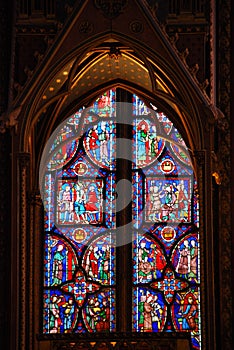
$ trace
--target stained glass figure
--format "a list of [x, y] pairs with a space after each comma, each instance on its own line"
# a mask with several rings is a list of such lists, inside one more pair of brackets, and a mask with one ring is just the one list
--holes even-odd
[[175, 178], [148, 178], [146, 184], [146, 221], [159, 222], [159, 221], [174, 222], [182, 221], [186, 222], [190, 221], [191, 217], [190, 209], [189, 198], [191, 198], [191, 189], [190, 187], [191, 183], [190, 179], [182, 178], [179, 179]]
[[200, 349], [201, 347], [200, 319], [200, 303], [199, 292], [196, 288], [192, 288], [187, 291], [182, 293], [178, 293], [174, 302], [172, 306], [172, 310], [171, 312], [173, 324], [176, 330], [182, 332], [190, 332], [191, 334], [192, 347], [195, 349]]
[[[197, 300], [194, 294], [190, 292], [189, 291], [186, 295], [181, 298], [178, 297], [177, 301], [176, 303], [180, 305], [179, 309], [176, 314], [176, 318], [178, 323], [181, 330], [186, 330], [184, 331], [190, 330], [197, 331], [198, 329], [198, 311]], [[176, 306], [175, 304], [174, 309], [174, 310], [178, 308], [177, 304]]]
[[138, 235], [134, 241], [134, 246], [133, 255], [134, 263], [133, 267], [134, 283], [148, 283], [154, 279], [161, 278], [164, 269], [166, 265], [166, 261], [164, 253], [161, 247], [157, 242], [150, 238], [142, 235]]
[[63, 294], [58, 290], [46, 290], [44, 293], [44, 312], [43, 333], [71, 333], [77, 321], [78, 317], [78, 309], [74, 300], [72, 296]]
[[166, 308], [165, 303], [163, 299], [162, 294], [147, 288], [140, 287], [134, 289], [133, 294], [134, 306], [135, 304], [133, 315], [133, 321], [136, 328], [138, 332], [162, 332], [165, 324], [166, 316]]
[[190, 234], [178, 242], [172, 254], [172, 262], [174, 266], [177, 273], [182, 277], [186, 277], [190, 280], [194, 281], [198, 281], [199, 271], [199, 255], [198, 242], [198, 238], [196, 234]]
[[135, 119], [135, 124], [133, 130], [133, 137], [134, 141], [133, 146], [133, 153], [135, 156], [135, 162], [136, 166], [140, 168], [144, 167], [149, 164], [150, 164], [156, 160], [162, 152], [164, 147], [164, 140], [159, 137], [157, 131], [156, 125], [148, 119]]
[[73, 179], [65, 180], [58, 180], [58, 184], [57, 186], [58, 190], [57, 207], [57, 225], [71, 225], [75, 223], [84, 224], [97, 224], [102, 222], [103, 202], [103, 180], [99, 179], [94, 180], [90, 179], [84, 179], [83, 177], [82, 181], [72, 180]]
[[46, 235], [45, 246], [45, 267], [44, 282], [46, 286], [56, 286], [60, 285], [67, 280], [71, 279], [78, 261], [75, 252], [73, 248], [69, 243], [69, 242], [58, 236], [54, 234], [50, 235]]
[[113, 306], [114, 296], [113, 292], [109, 289], [104, 289], [102, 292], [92, 295], [88, 300], [83, 310], [83, 316], [85, 324], [89, 332], [107, 332], [115, 330], [115, 312], [113, 312]]
[[106, 118], [111, 118], [116, 116], [116, 89], [112, 89], [103, 93], [94, 103], [92, 107], [90, 107], [90, 112], [92, 112], [99, 116], [99, 117]]
[[82, 264], [88, 276], [104, 285], [113, 285], [115, 282], [114, 265], [115, 267], [115, 250], [113, 246], [112, 235], [111, 237], [111, 232], [105, 236], [101, 236], [96, 240], [91, 243], [86, 250], [84, 255]]
[[61, 165], [63, 165], [69, 162], [69, 161], [74, 155], [77, 149], [78, 144], [77, 141], [73, 140], [69, 142], [66, 142], [61, 148], [61, 146], [56, 148], [56, 150], [51, 158], [50, 162], [48, 165], [49, 169], [56, 169], [57, 167], [61, 167]]
[[88, 130], [84, 139], [84, 147], [87, 154], [94, 163], [102, 167], [114, 168], [115, 164], [116, 157], [115, 150], [115, 142], [116, 138], [115, 136], [116, 124], [112, 120], [108, 121], [103, 120], [97, 124], [95, 124], [92, 128]]

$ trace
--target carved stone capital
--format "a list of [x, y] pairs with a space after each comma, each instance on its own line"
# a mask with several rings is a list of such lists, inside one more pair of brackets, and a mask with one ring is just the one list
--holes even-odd
[[229, 125], [228, 121], [220, 110], [218, 110], [218, 112], [216, 120], [216, 124], [219, 130], [223, 132], [227, 132], [229, 129]]
[[204, 108], [206, 117], [205, 126], [206, 130], [209, 131], [210, 129], [210, 127], [217, 127], [217, 129], [223, 133], [227, 134], [227, 133], [229, 130], [229, 124], [227, 119], [224, 115], [222, 111], [215, 106], [211, 104], [205, 109]]

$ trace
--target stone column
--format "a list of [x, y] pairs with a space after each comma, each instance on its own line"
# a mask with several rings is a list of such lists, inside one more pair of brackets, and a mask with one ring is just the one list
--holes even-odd
[[[200, 255], [201, 295], [202, 339], [202, 349], [207, 350], [216, 350], [216, 319], [215, 296], [215, 259], [219, 258], [214, 256], [215, 245], [214, 230], [213, 200], [214, 198], [213, 194], [212, 165], [212, 152], [208, 149], [204, 150], [201, 150], [194, 152], [196, 167], [196, 172], [198, 187], [199, 209], [199, 225], [200, 247]], [[212, 129], [207, 131], [210, 136], [212, 133]]]
[[29, 284], [29, 256], [28, 252], [29, 234], [29, 226], [28, 222], [29, 216], [28, 203], [29, 181], [30, 154], [22, 152], [17, 154], [17, 191], [16, 193], [17, 197], [15, 205], [17, 206], [15, 213], [17, 213], [17, 225], [16, 227], [17, 231], [13, 238], [16, 241], [14, 245], [14, 260], [17, 265], [17, 270], [13, 270], [17, 275], [17, 288], [18, 292], [17, 299], [18, 303], [16, 312], [15, 313], [15, 318], [18, 322], [16, 336], [18, 332], [18, 337], [16, 341], [18, 343], [16, 348], [23, 350], [28, 349], [28, 306]]
[[39, 191], [34, 191], [30, 197], [30, 234], [29, 243], [30, 259], [29, 284], [30, 282], [29, 295], [30, 324], [30, 332], [29, 336], [31, 349], [36, 349], [37, 339], [37, 335], [41, 332], [40, 325], [40, 321], [42, 317], [41, 301], [42, 293], [43, 253], [43, 207], [41, 197]]
[[11, 252], [10, 248], [11, 244], [11, 239], [10, 235], [11, 229], [10, 201], [11, 191], [11, 175], [10, 164], [11, 160], [10, 156], [11, 146], [11, 139], [10, 134], [7, 132], [3, 134], [0, 133], [0, 287], [0, 298], [1, 302], [0, 313], [0, 344], [3, 349], [8, 349], [10, 334], [10, 313], [9, 311], [11, 306], [10, 297], [10, 280]]

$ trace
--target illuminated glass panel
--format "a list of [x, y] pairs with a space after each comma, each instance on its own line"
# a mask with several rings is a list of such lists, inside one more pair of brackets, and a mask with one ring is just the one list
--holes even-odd
[[142, 332], [190, 332], [192, 347], [196, 349], [201, 349], [200, 282], [199, 236], [198, 229], [199, 225], [197, 191], [197, 187], [191, 162], [187, 148], [180, 134], [168, 118], [154, 107], [154, 112], [146, 107], [138, 97], [133, 96], [133, 114], [135, 115], [133, 133], [133, 150], [134, 158], [133, 181], [133, 219], [135, 231], [133, 245], [133, 306], [132, 327], [133, 331]]
[[[115, 298], [116, 278], [115, 268], [116, 264], [114, 236], [112, 231], [115, 227], [115, 206], [114, 201], [116, 184], [115, 163], [115, 125], [112, 119], [104, 119], [111, 114], [115, 119], [115, 94], [113, 90], [96, 100], [90, 109], [82, 109], [69, 118], [54, 132], [51, 143], [47, 148], [42, 162], [44, 203], [45, 211], [45, 252], [44, 256], [43, 333], [78, 333], [108, 331], [116, 331], [116, 319], [115, 314], [116, 302]], [[106, 108], [104, 102], [99, 106], [104, 97], [112, 98], [111, 109]], [[95, 114], [96, 106], [102, 108], [99, 114]]]
[[[118, 111], [116, 99], [116, 92], [114, 88], [101, 95], [91, 107], [80, 110], [69, 118], [56, 131], [52, 142], [44, 159], [43, 168], [44, 180], [43, 184], [45, 215], [44, 298], [43, 333], [75, 333], [116, 331], [116, 323], [122, 321], [116, 318], [116, 289], [124, 287], [116, 282], [116, 254], [115, 243], [117, 228], [116, 218], [117, 176], [121, 169], [117, 169], [118, 150], [117, 143], [117, 124], [122, 118]], [[132, 113], [132, 151], [132, 255], [133, 261], [132, 282], [132, 332], [190, 332], [193, 349], [201, 350], [200, 279], [199, 238], [198, 229], [199, 225], [197, 185], [188, 151], [180, 134], [168, 117], [151, 105], [152, 109], [146, 106], [142, 100], [133, 94]]]

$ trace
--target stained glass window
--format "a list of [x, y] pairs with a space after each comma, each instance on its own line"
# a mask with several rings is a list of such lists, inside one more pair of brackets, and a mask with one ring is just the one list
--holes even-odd
[[[119, 174], [125, 171], [126, 162], [120, 162], [123, 155], [119, 153], [118, 124], [131, 124], [131, 128], [126, 129], [131, 163], [130, 173], [131, 181], [131, 199], [132, 209], [126, 230], [131, 230], [132, 254], [132, 278], [128, 281], [132, 286], [132, 302], [129, 298], [129, 311], [132, 316], [132, 332], [190, 332], [193, 349], [201, 349], [200, 280], [199, 237], [198, 231], [199, 225], [197, 186], [188, 150], [180, 134], [168, 117], [162, 112], [158, 112], [155, 106], [151, 109], [137, 95], [132, 95], [132, 102], [128, 108], [119, 108], [116, 90], [112, 89], [104, 93], [89, 108], [81, 109], [65, 121], [52, 135], [42, 158], [40, 174], [45, 211], [45, 245], [44, 268], [43, 321], [43, 333], [54, 333], [115, 332], [121, 319], [116, 311], [120, 302], [116, 297], [117, 291], [123, 287], [117, 281], [118, 272], [116, 266], [123, 253], [116, 255], [116, 248], [118, 240], [118, 202], [123, 196], [118, 182]], [[128, 122], [124, 122], [124, 113], [131, 113]]]

